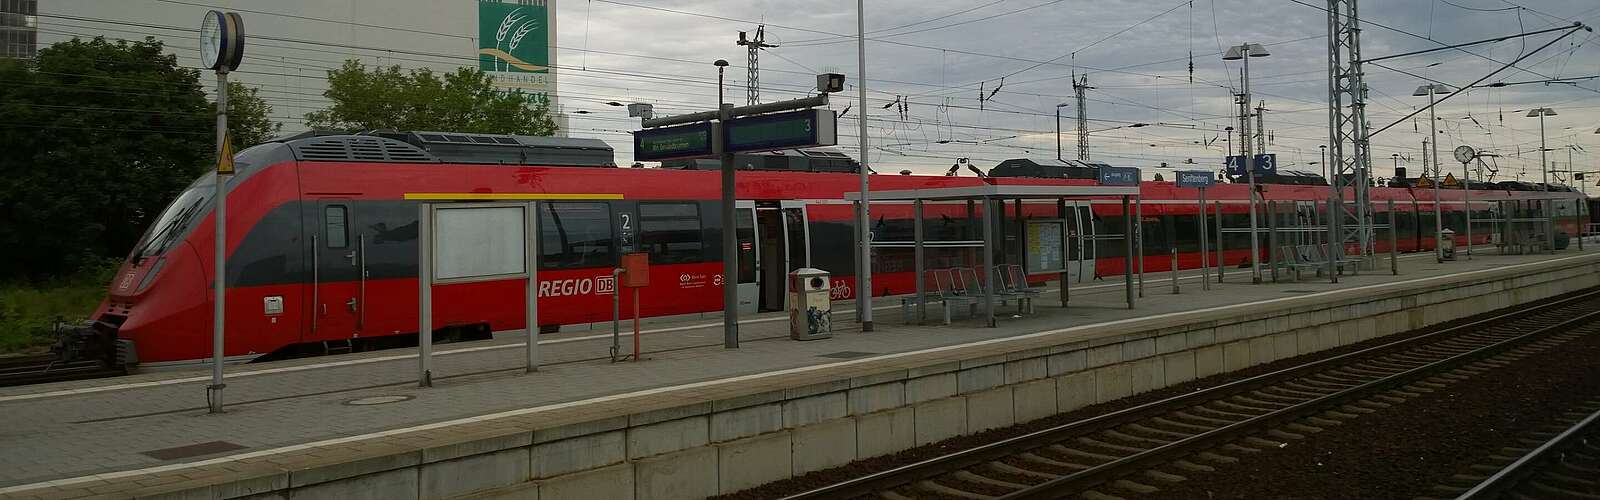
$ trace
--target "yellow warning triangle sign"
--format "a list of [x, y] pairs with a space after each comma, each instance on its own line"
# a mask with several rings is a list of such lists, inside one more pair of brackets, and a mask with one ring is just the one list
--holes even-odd
[[217, 173], [224, 175], [232, 175], [235, 171], [234, 154], [233, 147], [231, 143], [231, 135], [225, 134], [221, 148], [218, 154]]
[[1430, 177], [1424, 176], [1419, 176], [1416, 186], [1430, 188], [1434, 185]]
[[1453, 174], [1447, 174], [1442, 184], [1442, 187], [1451, 188], [1460, 187], [1457, 179], [1453, 177]]

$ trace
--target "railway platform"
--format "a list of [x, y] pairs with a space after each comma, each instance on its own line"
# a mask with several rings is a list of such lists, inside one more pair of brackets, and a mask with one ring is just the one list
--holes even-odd
[[204, 368], [167, 370], [124, 377], [0, 389], [0, 497], [13, 498], [449, 498], [697, 498], [741, 489], [985, 429], [996, 428], [1199, 378], [1600, 285], [1600, 250], [1543, 255], [1474, 255], [1474, 259], [1435, 264], [1431, 253], [1401, 256], [1399, 276], [1387, 273], [1387, 263], [1331, 284], [1326, 279], [1250, 285], [1248, 272], [1230, 270], [1225, 281], [1202, 292], [1197, 274], [1185, 273], [1175, 296], [1166, 276], [1147, 275], [1136, 309], [1125, 307], [1120, 277], [1108, 277], [1104, 285], [1072, 286], [1070, 308], [1043, 299], [1033, 314], [1003, 315], [994, 329], [973, 318], [950, 325], [900, 325], [897, 298], [874, 303], [886, 312], [872, 333], [863, 333], [836, 310], [834, 338], [805, 342], [789, 341], [786, 315], [759, 315], [741, 325], [742, 348], [722, 349], [720, 321], [654, 322], [645, 331], [646, 356], [641, 362], [609, 363], [610, 332], [579, 331], [543, 336], [541, 371], [524, 375], [521, 336], [513, 331], [488, 341], [441, 345], [434, 357], [434, 388], [417, 388], [415, 350], [394, 350], [229, 367], [227, 412], [206, 414]]

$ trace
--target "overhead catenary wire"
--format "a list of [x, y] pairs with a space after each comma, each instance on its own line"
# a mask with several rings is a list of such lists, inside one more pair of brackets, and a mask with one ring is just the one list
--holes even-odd
[[[687, 78], [690, 80], [700, 80], [700, 83], [680, 82], [669, 80], [663, 80], [659, 78], [655, 78], [656, 75], [649, 75], [631, 74], [625, 75], [619, 74], [591, 73], [587, 74], [592, 76], [583, 75], [575, 71], [568, 70], [562, 73], [563, 83], [563, 88], [560, 94], [564, 96], [570, 96], [577, 97], [582, 95], [581, 89], [588, 88], [592, 88], [597, 89], [602, 82], [599, 81], [605, 78], [613, 77], [619, 81], [623, 79], [638, 79], [642, 82], [656, 81], [688, 84], [694, 86], [709, 86], [710, 84], [704, 83], [704, 78], [697, 77], [695, 78]], [[419, 60], [432, 59], [428, 56], [408, 56], [393, 54], [388, 54], [383, 60], [397, 60], [414, 59]], [[586, 80], [591, 79], [595, 81], [595, 88], [585, 84], [580, 84], [576, 86], [572, 86], [566, 85], [566, 78], [578, 78]], [[1008, 81], [1005, 91], [1006, 94], [1017, 93], [1022, 94], [1027, 91], [1016, 87], [1024, 84], [1019, 81], [1017, 82]], [[310, 75], [312, 78], [283, 77], [286, 79], [294, 80], [313, 81], [323, 78], [321, 75]], [[935, 83], [927, 86], [930, 88], [937, 88], [941, 87], [948, 88], [954, 88], [947, 85]], [[1023, 95], [1041, 96], [1050, 94], [1047, 92], [1030, 92]], [[984, 113], [989, 113], [1011, 111], [1015, 111], [1008, 109], [992, 109]], [[954, 108], [944, 108], [949, 109], [965, 110], [967, 107], [957, 103]], [[939, 108], [945, 103], [937, 102], [930, 103], [933, 108]], [[679, 94], [689, 97], [694, 97], [694, 92], [686, 92]], [[624, 88], [627, 84], [620, 87], [616, 86], [616, 82], [612, 82], [610, 88]], [[1039, 116], [1039, 113], [1034, 113], [1030, 115], [1026, 115], [1021, 113], [1014, 113], [1023, 116]], [[601, 93], [592, 95], [603, 95], [605, 91], [591, 90], [591, 92], [599, 92]], [[692, 63], [704, 63], [700, 61], [681, 61], [679, 62]], [[1302, 124], [1300, 126], [1310, 127], [1314, 124]], [[557, 50], [570, 50], [572, 49], [558, 47]], [[619, 71], [615, 73], [633, 73], [629, 71]], [[918, 82], [907, 82], [907, 84], [918, 85]], [[1153, 65], [1158, 63], [1141, 63], [1139, 64]], [[650, 88], [652, 92], [660, 90], [657, 88]], [[885, 92], [883, 95], [888, 96], [894, 94]], [[277, 88], [285, 89], [289, 89], [289, 87], [286, 86]], [[1059, 65], [1063, 67], [1073, 67], [1070, 65]], [[1152, 86], [1151, 88], [1159, 89], [1159, 86]], [[1112, 100], [1120, 99], [1120, 97], [1113, 97]], [[1198, 124], [1204, 126], [1206, 122], [1202, 122]], [[593, 99], [596, 97], [582, 96], [588, 98]], [[1309, 39], [1314, 39], [1317, 37], [1305, 37]], [[591, 120], [592, 116], [583, 118]], [[640, 83], [641, 86], [648, 85], [645, 83]], [[951, 119], [961, 120], [952, 116]], [[955, 53], [960, 54], [962, 51], [952, 52]], [[1195, 116], [1191, 110], [1190, 116]], [[1185, 58], [1176, 58], [1176, 60], [1181, 60]], [[1116, 88], [1113, 86], [1108, 86], [1108, 88]], [[940, 52], [942, 54], [951, 52]], [[1261, 78], [1268, 78], [1266, 75]], [[327, 52], [325, 49], [321, 52]], [[1131, 104], [1122, 104], [1125, 105], [1133, 105]], [[875, 97], [874, 101], [878, 101]], [[1008, 106], [1000, 106], [1003, 108]], [[1198, 117], [1203, 120], [1203, 117]], [[593, 53], [600, 53], [596, 51]], [[669, 60], [672, 58], [666, 58]], [[798, 71], [793, 73], [799, 73]], [[1228, 74], [1226, 71], [1224, 74]]]

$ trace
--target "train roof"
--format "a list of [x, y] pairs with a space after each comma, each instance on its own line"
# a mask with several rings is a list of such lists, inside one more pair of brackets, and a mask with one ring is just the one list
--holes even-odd
[[[755, 170], [853, 173], [858, 171], [860, 164], [848, 155], [833, 147], [817, 147], [815, 148], [782, 150], [756, 153], [739, 153], [734, 155], [735, 168], [739, 170]], [[665, 169], [698, 170], [718, 170], [722, 164], [719, 158], [699, 158], [697, 159], [671, 160], [662, 162], [661, 167]]]
[[613, 149], [603, 141], [596, 139], [497, 134], [458, 133], [454, 132], [376, 130], [354, 133], [310, 131], [275, 140], [289, 147], [299, 161], [481, 164], [598, 167], [615, 167]]

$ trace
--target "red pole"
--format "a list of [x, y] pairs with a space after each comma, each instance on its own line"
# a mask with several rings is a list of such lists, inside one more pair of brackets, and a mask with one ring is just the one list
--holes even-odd
[[639, 292], [638, 288], [633, 288], [633, 322], [634, 332], [633, 339], [634, 343], [633, 356], [633, 360], [636, 362], [640, 360], [641, 338], [639, 304]]

